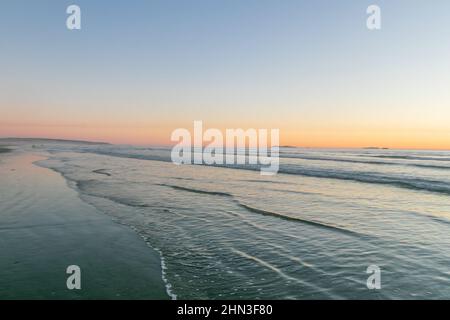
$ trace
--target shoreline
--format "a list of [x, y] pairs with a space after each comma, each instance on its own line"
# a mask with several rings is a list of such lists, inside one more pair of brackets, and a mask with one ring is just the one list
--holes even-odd
[[[0, 170], [3, 182], [0, 186], [0, 209], [2, 213], [0, 217], [0, 232], [2, 240], [0, 246], [0, 300], [29, 299], [65, 299], [169, 299], [163, 279], [162, 263], [160, 253], [148, 246], [140, 236], [125, 226], [115, 222], [108, 216], [80, 199], [76, 191], [68, 186], [65, 179], [55, 171], [33, 164], [44, 157], [29, 153], [7, 153], [0, 151], [3, 155]], [[69, 265], [78, 265], [81, 270], [81, 290], [69, 290], [66, 285], [67, 278], [71, 275], [65, 272]]]

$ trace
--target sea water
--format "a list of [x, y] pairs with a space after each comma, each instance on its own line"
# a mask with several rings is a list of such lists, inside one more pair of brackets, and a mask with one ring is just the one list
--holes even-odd
[[[371, 149], [320, 149], [280, 148], [280, 172], [274, 176], [261, 176], [259, 171], [244, 166], [231, 168], [196, 165], [177, 166], [170, 162], [170, 149], [106, 145], [96, 146], [75, 145], [65, 146], [52, 144], [41, 148], [49, 153], [49, 159], [38, 164], [60, 172], [79, 193], [82, 199], [113, 218], [117, 222], [131, 227], [151, 246], [162, 253], [164, 278], [171, 295], [186, 299], [388, 299], [450, 298], [450, 152]], [[381, 271], [381, 289], [370, 290], [367, 286], [367, 267], [377, 265]]]

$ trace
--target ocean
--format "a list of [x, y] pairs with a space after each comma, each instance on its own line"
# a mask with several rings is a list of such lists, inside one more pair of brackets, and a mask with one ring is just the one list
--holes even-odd
[[[128, 146], [44, 143], [28, 147], [28, 151], [48, 156], [35, 164], [59, 172], [83, 201], [109, 216], [116, 222], [133, 229], [151, 247], [160, 253], [163, 279], [170, 298], [186, 299], [450, 299], [450, 151], [434, 151], [371, 149], [330, 149], [280, 148], [280, 170], [276, 176], [262, 176], [257, 169], [244, 166], [221, 167], [201, 165], [174, 165], [170, 160], [170, 149]], [[371, 291], [367, 286], [367, 268], [374, 265], [380, 268], [381, 289]]]

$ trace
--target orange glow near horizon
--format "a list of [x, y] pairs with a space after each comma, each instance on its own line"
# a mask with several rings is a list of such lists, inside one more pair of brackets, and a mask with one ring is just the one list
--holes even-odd
[[[280, 127], [280, 145], [313, 148], [348, 148], [381, 147], [393, 149], [423, 149], [450, 150], [450, 130], [441, 129], [425, 130], [411, 130], [405, 129], [401, 130], [387, 127], [381, 129], [373, 128], [358, 128], [322, 127], [296, 128], [292, 126]], [[172, 131], [178, 128], [185, 128], [193, 133], [193, 122], [181, 121], [173, 124], [165, 123], [153, 123], [130, 125], [100, 125], [96, 126], [92, 124], [78, 125], [40, 125], [30, 124], [16, 125], [0, 123], [0, 137], [40, 138], [95, 141], [117, 144], [144, 145], [172, 145], [176, 142], [169, 141]], [[265, 128], [270, 129], [276, 126], [266, 126], [262, 123], [256, 123], [252, 126], [241, 123], [233, 126], [216, 123], [204, 122], [204, 130], [215, 127], [225, 132], [226, 128], [241, 128], [245, 130], [249, 128]]]

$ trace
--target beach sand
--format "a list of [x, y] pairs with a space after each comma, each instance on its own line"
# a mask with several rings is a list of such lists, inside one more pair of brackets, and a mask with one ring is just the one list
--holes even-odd
[[[16, 152], [5, 153], [0, 149], [0, 231], [0, 299], [169, 299], [161, 275], [161, 263], [159, 254], [145, 244], [143, 240], [129, 228], [113, 222], [110, 218], [84, 202], [79, 198], [77, 192], [69, 187], [60, 175], [50, 170], [36, 166], [33, 162], [44, 158], [30, 153]], [[68, 290], [66, 285], [67, 277], [66, 270], [69, 265], [78, 265], [81, 269], [81, 290]]]

